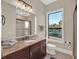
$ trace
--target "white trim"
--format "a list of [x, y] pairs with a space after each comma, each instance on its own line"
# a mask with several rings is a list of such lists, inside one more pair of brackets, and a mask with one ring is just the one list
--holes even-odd
[[57, 47], [56, 46], [55, 50], [66, 54], [73, 55], [72, 51], [70, 50], [65, 49]]
[[47, 12], [47, 14], [53, 13], [59, 11], [64, 11], [63, 8], [59, 8], [61, 9], [57, 9], [53, 11]]
[[[46, 39], [48, 39], [48, 14], [59, 11], [63, 11], [63, 28], [64, 26], [64, 11], [62, 7], [61, 9], [59, 9], [49, 12], [48, 11], [46, 17], [47, 15], [46, 19], [47, 17], [46, 22], [46, 27], [47, 31], [45, 32], [47, 32]], [[62, 40], [59, 41], [64, 41], [64, 27], [63, 29]]]
[[52, 42], [61, 43], [61, 44], [65, 43], [64, 40], [60, 40], [48, 39], [48, 42]]
[[37, 20], [36, 15], [34, 21], [35, 19], [35, 33], [33, 34], [37, 34]]

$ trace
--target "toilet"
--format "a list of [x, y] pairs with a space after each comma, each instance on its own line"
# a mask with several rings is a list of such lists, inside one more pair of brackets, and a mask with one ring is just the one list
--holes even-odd
[[48, 43], [47, 46], [47, 53], [51, 55], [55, 55], [56, 54], [55, 51], [56, 45]]

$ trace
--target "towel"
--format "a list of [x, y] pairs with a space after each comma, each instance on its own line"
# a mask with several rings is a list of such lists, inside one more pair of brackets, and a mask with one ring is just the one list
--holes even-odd
[[2, 44], [3, 48], [7, 48], [15, 45], [17, 42], [15, 39], [2, 39], [1, 42], [1, 46]]

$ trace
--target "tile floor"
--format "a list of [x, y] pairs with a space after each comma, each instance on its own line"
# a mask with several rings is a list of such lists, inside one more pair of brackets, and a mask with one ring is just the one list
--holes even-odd
[[57, 54], [52, 56], [48, 54], [47, 55], [44, 59], [50, 59], [50, 57], [53, 57], [57, 59], [73, 59], [72, 56], [64, 53], [58, 52], [55, 53]]

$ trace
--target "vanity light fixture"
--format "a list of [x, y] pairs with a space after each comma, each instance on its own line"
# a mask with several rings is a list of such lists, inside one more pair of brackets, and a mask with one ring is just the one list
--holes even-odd
[[18, 0], [17, 7], [18, 8], [22, 9], [23, 10], [28, 12], [32, 12], [32, 6], [31, 5], [27, 3], [22, 0]]

